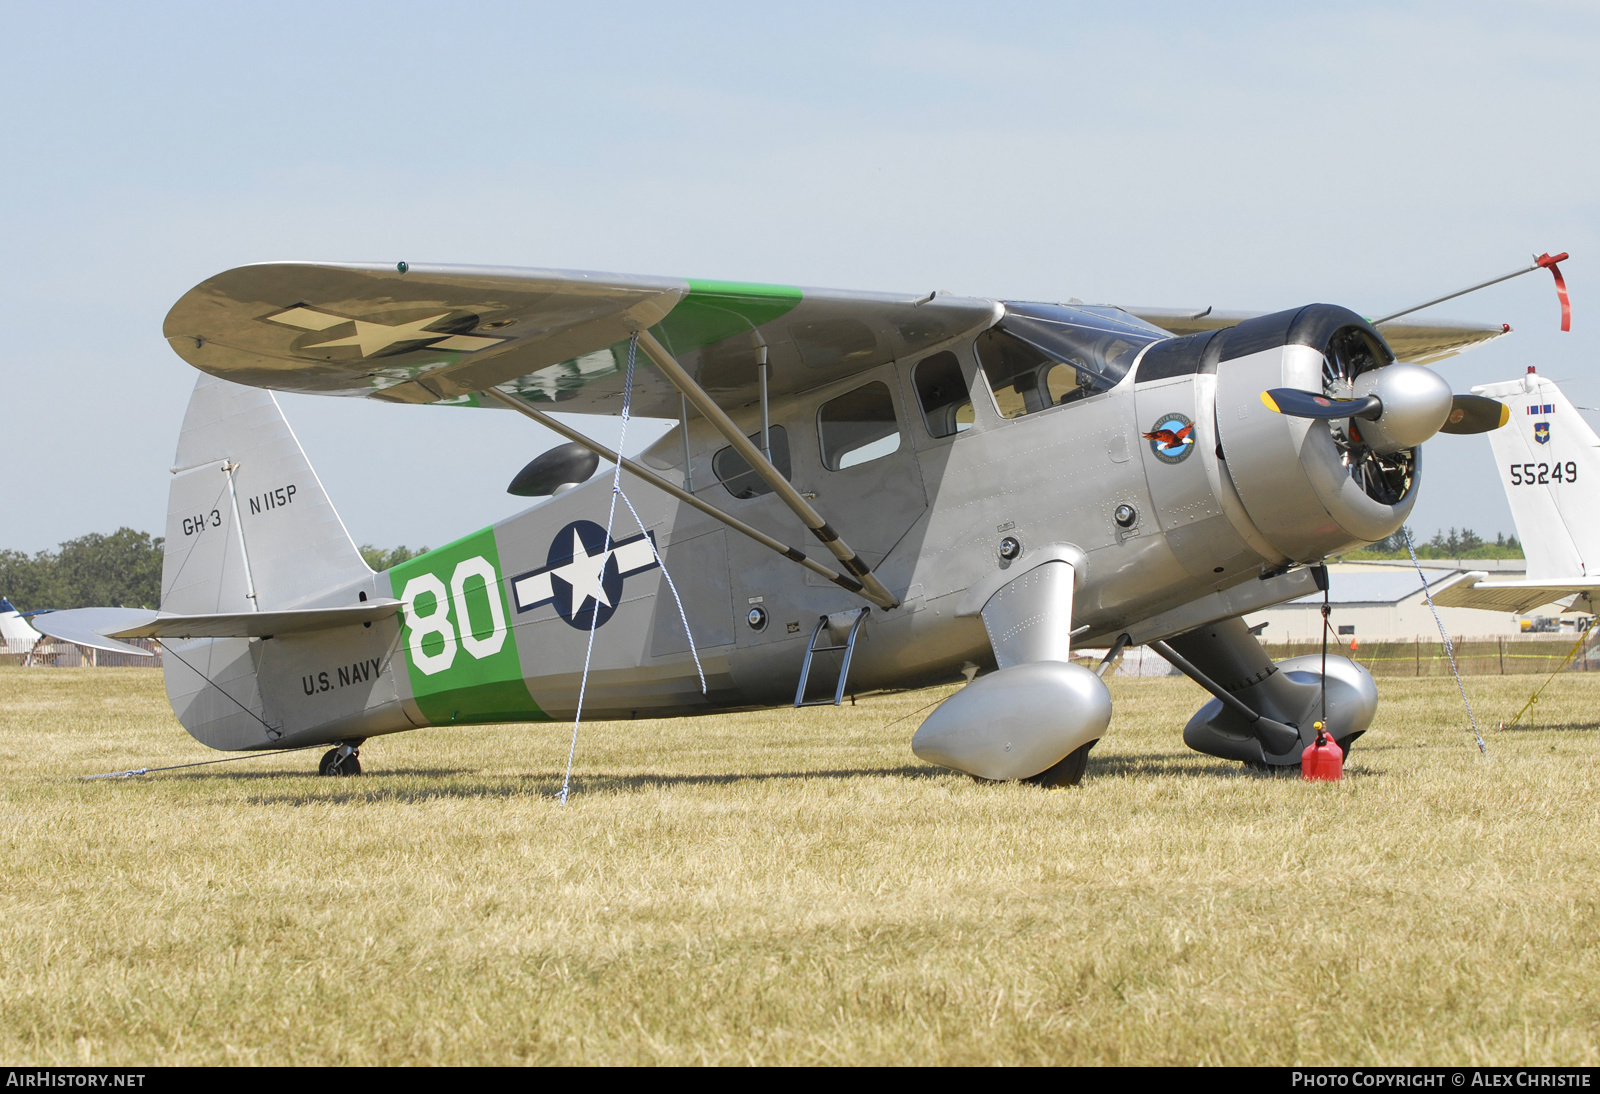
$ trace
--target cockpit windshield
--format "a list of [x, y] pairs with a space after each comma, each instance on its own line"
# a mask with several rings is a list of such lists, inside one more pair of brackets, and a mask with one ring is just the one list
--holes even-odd
[[1170, 337], [1169, 333], [1152, 326], [1123, 311], [1111, 307], [1005, 302], [1005, 313], [1000, 322], [977, 338], [976, 353], [1002, 416], [1014, 418], [1111, 389], [1126, 375], [1141, 349], [1149, 343]]

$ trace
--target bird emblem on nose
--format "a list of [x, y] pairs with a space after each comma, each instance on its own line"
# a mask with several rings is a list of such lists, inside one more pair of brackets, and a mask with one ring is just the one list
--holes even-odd
[[1194, 423], [1185, 416], [1177, 414], [1167, 414], [1157, 421], [1151, 431], [1141, 433], [1142, 437], [1151, 443], [1151, 450], [1162, 462], [1175, 463], [1180, 462], [1192, 451], [1194, 444], [1192, 437]]

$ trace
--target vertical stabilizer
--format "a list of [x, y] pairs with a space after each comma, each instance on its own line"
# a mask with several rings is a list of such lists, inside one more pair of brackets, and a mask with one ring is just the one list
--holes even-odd
[[[178, 444], [169, 499], [162, 587], [162, 611], [186, 614], [233, 613], [307, 606], [330, 593], [371, 577], [271, 393], [202, 375], [194, 388]], [[168, 694], [180, 721], [197, 739], [219, 749], [267, 748], [275, 738], [258, 682], [260, 640], [228, 638], [168, 642], [165, 666]]]
[[169, 507], [161, 609], [187, 613], [288, 609], [370, 574], [270, 392], [201, 375], [188, 406], [175, 458]]
[[1500, 400], [1511, 410], [1509, 424], [1488, 434], [1528, 565], [1528, 581], [1576, 579], [1600, 574], [1600, 509], [1594, 502], [1600, 487], [1600, 440], [1554, 382], [1531, 372], [1517, 380], [1475, 387], [1473, 392]]
[[6, 597], [0, 596], [0, 652], [25, 653], [31, 650], [36, 642], [42, 637], [9, 601]]

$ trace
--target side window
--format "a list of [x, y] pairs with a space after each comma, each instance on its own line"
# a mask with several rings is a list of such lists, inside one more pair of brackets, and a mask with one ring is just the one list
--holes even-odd
[[973, 424], [973, 409], [959, 361], [953, 352], [945, 351], [924, 358], [913, 369], [913, 382], [928, 431], [932, 437], [941, 438], [960, 433]]
[[901, 438], [889, 387], [881, 382], [872, 382], [827, 402], [818, 410], [818, 425], [823, 463], [830, 470], [837, 471], [889, 455], [900, 448]]
[[[735, 499], [747, 499], [771, 493], [772, 489], [730, 445], [715, 453], [712, 459], [712, 472]], [[781, 425], [772, 425], [769, 431], [772, 463], [786, 480], [791, 477], [790, 453], [786, 430]], [[757, 432], [749, 437], [759, 450], [761, 446], [761, 434]]]
[[997, 408], [1004, 418], [1014, 418], [1082, 397], [1086, 393], [1081, 387], [1076, 369], [1068, 364], [1055, 361], [1040, 349], [999, 328], [992, 328], [979, 337], [976, 347], [982, 369], [994, 395]]
[[1116, 308], [1005, 302], [1005, 313], [998, 324], [979, 336], [974, 347], [1001, 416], [1013, 418], [1075, 401], [1112, 389], [1125, 377], [1142, 347], [1165, 337], [1165, 333]]

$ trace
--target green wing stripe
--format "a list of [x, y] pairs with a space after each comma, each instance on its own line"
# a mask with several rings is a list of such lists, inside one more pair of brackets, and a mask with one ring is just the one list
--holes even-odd
[[802, 290], [789, 286], [689, 279], [690, 291], [652, 331], [674, 355], [686, 353], [761, 326], [788, 313], [802, 301]]

